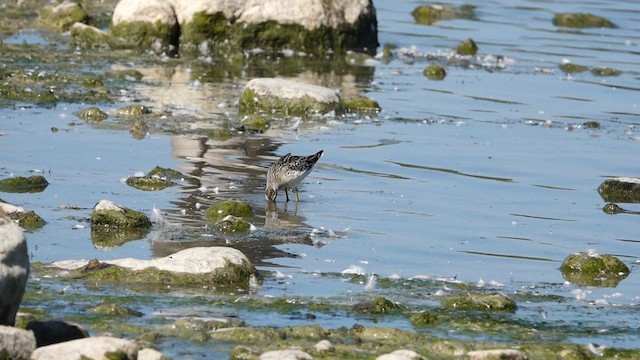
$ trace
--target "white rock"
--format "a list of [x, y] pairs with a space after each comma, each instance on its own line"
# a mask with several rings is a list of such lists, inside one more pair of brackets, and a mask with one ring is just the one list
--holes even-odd
[[[241, 251], [228, 247], [196, 247], [187, 249], [181, 251], [165, 257], [149, 260], [145, 260], [129, 258], [110, 260], [105, 260], [104, 262], [137, 271], [143, 270], [152, 267], [166, 271], [182, 273], [199, 274], [210, 273], [227, 266], [227, 262], [237, 265], [243, 265], [250, 264], [249, 260]], [[87, 260], [68, 260], [51, 263], [51, 266], [66, 270], [73, 270], [86, 266]]]
[[13, 326], [15, 322], [15, 317], [21, 302], [24, 292], [29, 273], [29, 262], [26, 239], [21, 228], [11, 219], [7, 215], [4, 210], [0, 209], [0, 325], [4, 325]]
[[181, 25], [191, 21], [196, 13], [202, 12], [206, 14], [214, 14], [220, 12], [224, 14], [227, 19], [231, 19], [235, 17], [235, 13], [239, 11], [242, 5], [246, 1], [242, 0], [227, 0], [223, 1], [207, 0], [168, 0], [173, 7], [178, 21]]
[[387, 354], [382, 355], [377, 357], [376, 360], [421, 360], [426, 359], [419, 354], [412, 350], [400, 349]]
[[114, 25], [131, 22], [145, 22], [153, 24], [158, 21], [163, 24], [171, 26], [177, 26], [177, 21], [172, 7], [169, 2], [162, 0], [122, 0], [117, 3], [112, 16], [112, 21]]
[[30, 359], [36, 347], [36, 341], [33, 332], [9, 326], [4, 326], [0, 325], [0, 353], [5, 352], [9, 359], [21, 360], [24, 359]]
[[269, 351], [264, 353], [260, 355], [259, 360], [313, 360], [312, 356], [302, 351], [298, 350], [277, 350], [275, 351]]
[[107, 353], [122, 352], [127, 355], [126, 359], [136, 359], [138, 351], [138, 346], [135, 342], [128, 340], [111, 337], [100, 336], [75, 340], [37, 348], [32, 355], [33, 360], [79, 359], [82, 357], [90, 358], [96, 360], [108, 360]]
[[257, 78], [248, 82], [245, 89], [252, 89], [255, 93], [257, 97], [269, 97], [289, 99], [300, 99], [305, 97], [309, 97], [321, 103], [336, 103], [340, 102], [340, 98], [336, 90], [316, 85], [308, 84], [292, 80], [276, 78]]
[[111, 210], [121, 212], [125, 211], [122, 207], [113, 202], [112, 201], [103, 199], [104, 200], [101, 200], [94, 206], [93, 211], [104, 210]]
[[467, 353], [467, 360], [479, 360], [498, 359], [521, 360], [526, 360], [527, 356], [519, 350], [513, 349], [496, 349], [492, 350], [485, 350], [471, 351]]
[[322, 340], [315, 344], [314, 346], [315, 350], [319, 352], [332, 351], [336, 350], [335, 349], [334, 345], [329, 341], [327, 340]]
[[137, 356], [137, 360], [162, 360], [164, 355], [160, 352], [154, 349], [148, 348], [146, 348], [139, 351]]

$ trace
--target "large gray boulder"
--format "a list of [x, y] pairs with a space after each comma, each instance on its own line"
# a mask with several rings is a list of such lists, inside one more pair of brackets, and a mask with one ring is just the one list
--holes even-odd
[[29, 262], [26, 239], [21, 228], [0, 208], [0, 325], [14, 326], [15, 322], [15, 318], [23, 296], [29, 273]]
[[139, 349], [137, 344], [130, 340], [104, 336], [99, 336], [69, 341], [38, 348], [34, 351], [31, 359], [36, 360], [78, 359], [85, 358], [97, 360], [106, 360], [115, 358], [120, 359], [137, 359]]
[[31, 359], [30, 358], [36, 347], [36, 340], [33, 333], [30, 331], [12, 327], [0, 325], [0, 358], [4, 359], [23, 360]]

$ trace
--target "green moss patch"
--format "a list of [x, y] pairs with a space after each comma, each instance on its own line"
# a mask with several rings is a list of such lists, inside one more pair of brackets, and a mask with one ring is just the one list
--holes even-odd
[[126, 179], [126, 184], [137, 189], [145, 191], [156, 191], [160, 190], [176, 185], [176, 183], [172, 181], [155, 176], [134, 176]]
[[424, 25], [430, 25], [438, 21], [458, 18], [465, 19], [474, 19], [475, 17], [474, 7], [470, 5], [463, 5], [459, 7], [444, 5], [435, 5], [430, 4], [426, 5], [422, 5], [415, 8], [411, 13], [416, 23]]
[[39, 17], [39, 21], [41, 24], [55, 28], [61, 31], [68, 31], [75, 22], [86, 23], [89, 21], [89, 14], [83, 9], [81, 5], [77, 3], [66, 2], [55, 7], [44, 7], [40, 10]]
[[144, 229], [151, 227], [151, 223], [147, 216], [140, 212], [126, 208], [122, 208], [122, 211], [110, 210], [94, 210], [91, 215], [91, 223], [95, 226], [102, 226], [120, 228], [137, 229], [135, 228]]
[[100, 122], [108, 118], [108, 114], [104, 112], [97, 107], [94, 106], [76, 111], [74, 114], [80, 118], [88, 122], [97, 123], [95, 122]]
[[378, 297], [370, 301], [367, 301], [359, 303], [353, 306], [353, 310], [360, 313], [373, 314], [384, 314], [388, 313], [393, 312], [398, 309], [397, 305], [391, 301], [383, 297]]
[[599, 67], [592, 68], [591, 73], [597, 76], [609, 77], [607, 76], [619, 76], [621, 73], [621, 71], [613, 68], [599, 66]]
[[580, 73], [588, 71], [588, 67], [581, 65], [569, 63], [563, 63], [565, 64], [560, 64], [559, 67], [562, 71], [568, 74], [575, 73]]
[[587, 13], [559, 13], [554, 16], [553, 20], [553, 24], [556, 26], [576, 28], [614, 28], [615, 26], [612, 22], [607, 19], [603, 17]]
[[460, 54], [461, 55], [470, 56], [475, 55], [478, 51], [478, 47], [474, 40], [470, 38], [460, 43], [456, 48], [456, 53]]
[[[129, 22], [117, 24], [112, 24], [109, 29], [111, 35], [119, 39], [120, 43], [123, 47], [144, 51], [154, 49], [159, 52], [164, 52], [168, 54], [172, 54], [177, 50], [178, 44], [179, 29], [177, 25], [171, 26], [161, 23], [159, 20], [155, 23], [139, 22]], [[159, 42], [160, 46], [155, 46], [155, 42]]]
[[221, 220], [227, 216], [230, 215], [241, 218], [247, 218], [252, 216], [253, 212], [251, 206], [247, 202], [243, 201], [230, 200], [216, 204], [210, 207], [206, 211], [206, 216], [208, 220], [213, 221]]
[[19, 211], [20, 212], [14, 212], [9, 214], [10, 218], [17, 222], [24, 230], [30, 231], [38, 229], [43, 227], [46, 223], [44, 219], [43, 219], [33, 211], [27, 211], [23, 212]]
[[563, 277], [567, 280], [577, 285], [610, 287], [614, 287], [622, 280], [627, 277], [630, 271], [628, 267], [621, 261], [614, 256], [594, 254], [587, 252], [580, 252], [568, 256], [563, 262], [561, 266], [561, 270]]
[[598, 188], [598, 192], [604, 201], [618, 203], [640, 203], [640, 178], [635, 178], [620, 177], [608, 179], [601, 183]]
[[36, 193], [44, 191], [49, 184], [45, 177], [40, 175], [36, 175], [34, 176], [25, 177], [19, 176], [2, 179], [0, 181], [0, 191], [4, 192], [13, 193]]
[[515, 302], [505, 295], [498, 293], [486, 294], [474, 292], [470, 292], [463, 295], [455, 296], [448, 298], [443, 301], [443, 305], [446, 309], [457, 310], [472, 310], [495, 311], [505, 311], [512, 312], [516, 310], [517, 306]]
[[366, 97], [358, 97], [356, 98], [346, 99], [343, 101], [346, 111], [354, 113], [376, 113], [380, 112], [381, 108], [377, 101]]
[[429, 66], [423, 70], [423, 75], [432, 80], [443, 80], [446, 76], [446, 71], [442, 66], [436, 65], [431, 65]]
[[151, 114], [151, 110], [147, 107], [142, 105], [130, 105], [117, 109], [114, 116], [131, 119], [146, 115]]

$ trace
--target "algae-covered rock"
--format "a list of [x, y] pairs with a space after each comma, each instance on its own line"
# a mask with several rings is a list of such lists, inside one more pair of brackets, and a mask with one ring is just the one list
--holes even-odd
[[507, 311], [512, 312], [516, 310], [517, 306], [515, 302], [504, 294], [498, 293], [487, 294], [479, 293], [471, 293], [450, 297], [444, 300], [443, 303], [444, 308], [448, 309], [463, 310], [478, 310], [501, 311]]
[[125, 118], [134, 118], [149, 114], [152, 112], [148, 107], [141, 105], [129, 105], [116, 110], [115, 116]]
[[75, 112], [74, 113], [76, 116], [88, 122], [97, 123], [95, 122], [100, 122], [108, 118], [108, 114], [104, 112], [97, 107], [93, 106], [88, 108], [82, 109]]
[[602, 255], [591, 252], [579, 252], [568, 256], [563, 262], [561, 266], [561, 271], [564, 278], [568, 281], [577, 285], [608, 287], [615, 287], [622, 280], [627, 277], [630, 271], [628, 267], [621, 261], [615, 257], [610, 255]]
[[595, 121], [588, 121], [584, 123], [583, 122], [583, 127], [589, 129], [599, 129], [601, 126], [599, 122]]
[[0, 191], [4, 192], [13, 193], [35, 193], [44, 191], [49, 184], [45, 177], [40, 175], [36, 175], [27, 177], [18, 176], [2, 179], [0, 181]]
[[619, 76], [621, 73], [621, 71], [613, 68], [600, 66], [593, 68], [591, 71], [593, 75], [606, 77], [611, 76]]
[[206, 216], [208, 220], [213, 221], [221, 220], [229, 215], [236, 217], [243, 218], [247, 218], [252, 216], [253, 212], [251, 206], [247, 202], [243, 201], [230, 200], [216, 204], [210, 207], [206, 211]]
[[176, 185], [176, 183], [172, 181], [158, 177], [154, 176], [133, 176], [126, 179], [125, 183], [129, 186], [145, 191], [156, 191], [160, 190]]
[[564, 63], [559, 65], [559, 68], [564, 72], [568, 74], [575, 73], [580, 73], [588, 71], [588, 67], [581, 65], [570, 63]]
[[613, 215], [626, 212], [625, 211], [625, 210], [618, 205], [614, 203], [607, 203], [603, 208], [603, 212], [610, 215]]
[[125, 207], [122, 207], [108, 200], [101, 200], [94, 208], [91, 215], [91, 221], [92, 227], [105, 227], [114, 228], [137, 229], [146, 229], [152, 226], [148, 217], [142, 213]]
[[41, 228], [46, 225], [46, 221], [34, 212], [32, 211], [21, 211], [17, 212], [9, 213], [9, 217], [13, 220], [18, 222], [18, 223], [24, 230], [31, 231]]
[[234, 234], [243, 233], [251, 230], [252, 226], [249, 222], [242, 218], [237, 217], [232, 215], [228, 215], [222, 219], [217, 221], [214, 225], [214, 228], [218, 231], [227, 234]]
[[76, 22], [85, 23], [89, 22], [89, 16], [79, 3], [71, 2], [66, 2], [66, 1], [54, 7], [45, 7], [40, 10], [39, 17], [40, 23], [53, 27], [61, 31], [68, 31]]
[[438, 320], [436, 315], [430, 312], [420, 312], [422, 313], [417, 313], [412, 315], [411, 318], [411, 322], [413, 326], [417, 327], [421, 327], [432, 326], [436, 324], [437, 324]]
[[398, 309], [397, 305], [391, 301], [383, 297], [378, 297], [370, 301], [361, 302], [353, 306], [353, 310], [360, 313], [375, 314], [383, 314], [392, 312]]
[[272, 115], [291, 116], [302, 116], [316, 114], [324, 114], [333, 110], [338, 110], [342, 108], [341, 100], [336, 90], [316, 85], [307, 84], [291, 80], [271, 78], [256, 78], [247, 83], [241, 95], [239, 102], [239, 111], [244, 114], [263, 113]]
[[376, 113], [380, 112], [381, 108], [376, 100], [365, 97], [357, 97], [357, 98], [344, 99], [344, 105], [345, 109], [349, 112], [356, 113]]
[[622, 177], [617, 177], [608, 179], [601, 183], [598, 188], [598, 192], [604, 201], [618, 203], [640, 203], [640, 178]]
[[179, 180], [183, 178], [184, 176], [182, 173], [176, 170], [169, 168], [164, 168], [159, 166], [155, 166], [148, 174], [148, 176], [155, 177], [159, 177], [164, 179], [173, 180]]
[[208, 137], [215, 140], [222, 141], [230, 139], [233, 136], [232, 131], [226, 128], [215, 128], [217, 129], [210, 130], [208, 133]]
[[89, 309], [92, 313], [114, 316], [132, 316], [139, 317], [143, 316], [143, 313], [128, 308], [114, 303], [105, 302], [95, 307]]
[[118, 48], [118, 41], [106, 32], [98, 28], [79, 22], [75, 22], [70, 30], [71, 40], [71, 45], [87, 48]]
[[241, 122], [244, 126], [251, 129], [255, 129], [260, 131], [264, 131], [268, 129], [271, 125], [268, 119], [264, 116], [260, 114], [252, 114], [244, 117]]
[[138, 287], [145, 287], [162, 291], [166, 290], [167, 286], [182, 288], [229, 286], [237, 286], [248, 287], [251, 279], [259, 276], [258, 272], [245, 255], [236, 249], [225, 247], [194, 247], [160, 258], [145, 260], [129, 258], [103, 261], [112, 266], [100, 267], [86, 271], [86, 261], [71, 260], [52, 263], [50, 267], [62, 269], [69, 272], [62, 275], [66, 278], [83, 279], [91, 283], [117, 283], [128, 284]]
[[553, 24], [556, 26], [578, 28], [614, 28], [615, 26], [612, 22], [607, 19], [603, 17], [587, 13], [559, 13], [554, 16], [553, 20]]
[[473, 39], [470, 38], [460, 43], [455, 49], [458, 54], [467, 56], [470, 55], [474, 55], [476, 54], [478, 50], [478, 46], [477, 45]]
[[415, 8], [411, 13], [416, 23], [424, 25], [430, 25], [438, 21], [452, 19], [456, 18], [469, 19], [475, 18], [474, 6], [468, 5], [463, 5], [458, 7], [436, 4], [429, 4], [427, 5], [422, 5]]
[[433, 64], [429, 66], [423, 70], [423, 75], [432, 80], [443, 80], [446, 76], [446, 70], [441, 66]]

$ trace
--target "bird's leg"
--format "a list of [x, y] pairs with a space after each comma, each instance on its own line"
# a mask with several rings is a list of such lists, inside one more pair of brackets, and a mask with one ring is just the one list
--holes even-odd
[[295, 188], [296, 199], [296, 203], [297, 202], [301, 201], [299, 199], [299, 195], [298, 188]]
[[289, 200], [287, 189], [286, 187], [284, 188], [286, 197], [286, 202], [290, 201]]

